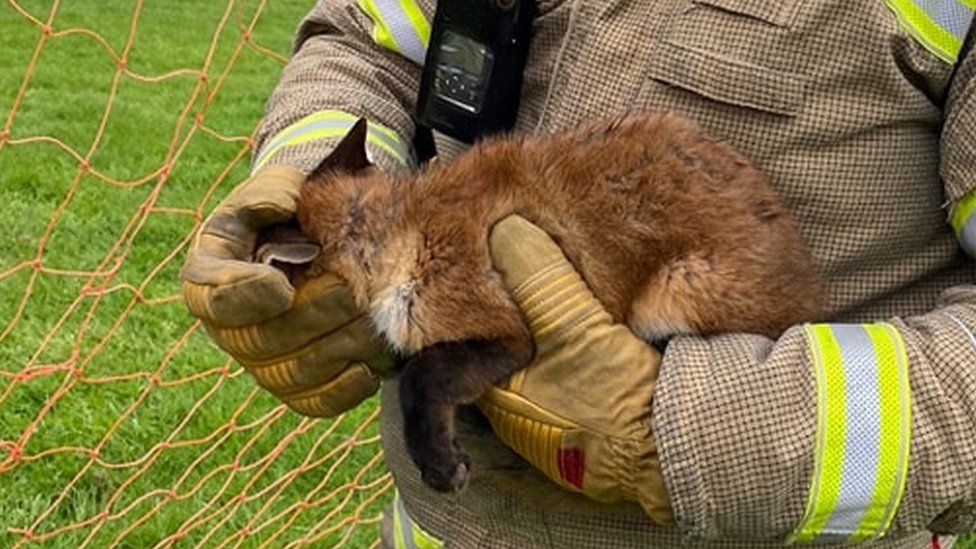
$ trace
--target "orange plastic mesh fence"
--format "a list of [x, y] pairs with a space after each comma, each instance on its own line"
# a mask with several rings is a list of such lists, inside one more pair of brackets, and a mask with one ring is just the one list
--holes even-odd
[[[0, 236], [0, 546], [294, 546], [376, 546], [380, 511], [391, 495], [392, 483], [379, 451], [375, 403], [335, 420], [313, 420], [293, 414], [257, 388], [241, 369], [217, 350], [180, 302], [177, 273], [192, 233], [212, 206], [246, 173], [256, 115], [238, 130], [224, 119], [243, 105], [234, 103], [255, 73], [268, 74], [246, 108], [258, 113], [288, 50], [288, 42], [277, 39], [273, 48], [259, 44], [260, 29], [277, 28], [279, 37], [290, 34], [297, 22], [294, 12], [273, 11], [266, 1], [189, 2], [221, 11], [202, 39], [199, 65], [146, 74], [133, 61], [138, 47], [187, 47], [186, 43], [140, 43], [136, 38], [153, 23], [142, 0], [135, 0], [119, 17], [128, 27], [111, 30], [121, 38], [107, 38], [108, 31], [62, 21], [68, 3], [7, 0], [0, 7], [0, 34], [16, 32], [30, 37], [31, 51], [3, 51], [5, 63], [24, 59], [23, 78], [0, 103], [0, 197], [25, 233]], [[93, 130], [90, 142], [38, 130], [30, 121], [60, 111], [56, 100], [32, 101], [32, 96], [53, 97], [38, 74], [65, 52], [58, 47], [101, 59], [105, 77], [97, 109], [87, 121]], [[125, 94], [138, 89], [151, 111], [156, 89], [179, 84], [181, 104], [155, 108], [169, 113], [167, 127], [124, 128], [117, 120], [139, 116]], [[4, 183], [34, 169], [38, 175], [39, 205], [33, 210], [2, 191]], [[128, 146], [131, 131], [166, 134], [153, 151]], [[94, 5], [117, 11], [122, 1]], [[77, 121], [68, 115], [59, 124], [66, 128]]]

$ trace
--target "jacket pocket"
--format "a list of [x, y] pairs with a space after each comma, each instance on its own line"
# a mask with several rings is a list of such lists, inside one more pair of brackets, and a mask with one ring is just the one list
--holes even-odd
[[650, 65], [648, 76], [652, 79], [693, 92], [711, 100], [782, 115], [792, 115], [798, 111], [805, 98], [807, 79], [799, 74], [750, 64], [733, 59], [720, 57], [705, 51], [692, 49], [675, 42], [658, 43], [655, 62]]
[[671, 17], [651, 47], [653, 51], [647, 71], [648, 86], [656, 82], [686, 90], [713, 101], [780, 115], [793, 115], [803, 106], [810, 78], [795, 68], [790, 61], [796, 57], [789, 52], [800, 47], [793, 29], [803, 0], [783, 0], [777, 3], [758, 0], [681, 0], [680, 7]]
[[775, 26], [787, 28], [792, 27], [795, 17], [802, 3], [801, 1], [794, 0], [771, 1], [767, 0], [691, 0], [693, 4], [713, 7], [731, 13], [750, 17], [770, 24]]

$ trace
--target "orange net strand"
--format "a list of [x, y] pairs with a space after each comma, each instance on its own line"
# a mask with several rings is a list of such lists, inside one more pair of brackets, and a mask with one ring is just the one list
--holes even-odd
[[[176, 276], [181, 258], [216, 197], [237, 183], [254, 145], [254, 130], [229, 130], [217, 111], [225, 94], [236, 92], [235, 73], [245, 63], [286, 63], [289, 40], [270, 47], [257, 38], [269, 25], [293, 29], [298, 16], [274, 18], [267, 0], [226, 0], [207, 35], [198, 37], [203, 55], [199, 62], [155, 72], [132, 66], [138, 38], [153, 21], [143, 0], [134, 0], [121, 46], [84, 24], [62, 24], [73, 5], [54, 0], [42, 16], [17, 0], [6, 0], [0, 7], [12, 16], [0, 18], [0, 33], [11, 28], [29, 34], [32, 48], [0, 130], [0, 163], [40, 149], [67, 161], [63, 183], [27, 253], [0, 267], [0, 294], [10, 312], [0, 325], [0, 344], [18, 349], [0, 361], [0, 482], [19, 487], [18, 479], [35, 478], [37, 493], [4, 489], [0, 509], [22, 511], [0, 533], [0, 546], [21, 547], [37, 544], [89, 547], [192, 545], [198, 547], [378, 546], [376, 525], [392, 491], [392, 479], [384, 467], [376, 431], [377, 410], [360, 411], [325, 420], [298, 417], [258, 388], [243, 370], [213, 347], [200, 324], [183, 311]], [[68, 42], [86, 44], [111, 63], [111, 72], [88, 145], [80, 146], [64, 135], [32, 131], [27, 111], [37, 110], [30, 93], [49, 58], [43, 52]], [[148, 167], [122, 172], [98, 155], [112, 142], [112, 122], [131, 85], [160, 87], [179, 82], [191, 83], [165, 127], [159, 155]], [[88, 265], [62, 265], [60, 232], [94, 186], [119, 198], [119, 220]], [[173, 204], [167, 193], [184, 192], [190, 177], [173, 173], [194, 170], [211, 156], [216, 158], [188, 201]], [[179, 236], [151, 249], [142, 240], [160, 226], [181, 227]], [[40, 501], [28, 510], [14, 498]], [[52, 306], [44, 300], [56, 293], [61, 301]], [[71, 416], [93, 410], [90, 418]], [[173, 417], [158, 417], [164, 408]]]

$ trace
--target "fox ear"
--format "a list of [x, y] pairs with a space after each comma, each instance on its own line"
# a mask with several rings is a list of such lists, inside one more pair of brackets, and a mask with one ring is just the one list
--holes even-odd
[[340, 172], [355, 173], [372, 167], [366, 155], [367, 122], [365, 118], [359, 118], [342, 139], [330, 155], [325, 158], [309, 175], [309, 179], [316, 179], [329, 172]]

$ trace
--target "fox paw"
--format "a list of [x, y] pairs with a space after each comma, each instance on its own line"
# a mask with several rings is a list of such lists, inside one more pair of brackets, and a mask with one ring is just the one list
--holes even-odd
[[430, 487], [441, 492], [462, 491], [466, 488], [470, 480], [471, 470], [470, 458], [465, 453], [457, 452], [449, 458], [420, 464], [422, 482]]

